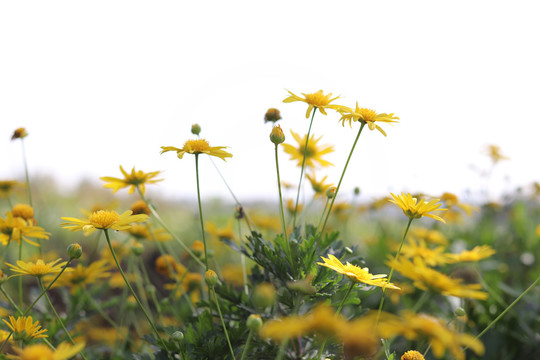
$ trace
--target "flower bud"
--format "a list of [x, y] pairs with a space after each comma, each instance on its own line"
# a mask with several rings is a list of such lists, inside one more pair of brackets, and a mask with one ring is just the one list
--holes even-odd
[[67, 249], [68, 257], [69, 255], [70, 259], [77, 259], [81, 257], [82, 253], [82, 248], [79, 244], [75, 243], [70, 245], [69, 245]]
[[334, 198], [336, 191], [336, 187], [330, 187], [326, 192], [326, 196], [330, 199]]
[[132, 253], [137, 256], [141, 256], [143, 254], [144, 250], [144, 246], [143, 244], [139, 242], [134, 242], [131, 248]]
[[274, 304], [276, 297], [276, 291], [273, 285], [269, 283], [261, 283], [254, 289], [252, 297], [252, 301], [255, 306], [259, 308], [264, 309]]
[[201, 129], [200, 125], [196, 123], [197, 124], [193, 124], [191, 128], [191, 133], [195, 135], [199, 135], [201, 131]]
[[201, 257], [204, 253], [204, 245], [201, 241], [197, 240], [193, 242], [192, 247], [193, 252], [197, 257]]
[[183, 341], [184, 337], [184, 336], [183, 332], [179, 331], [176, 331], [171, 334], [171, 337], [174, 341], [179, 342]]
[[21, 139], [29, 135], [28, 134], [28, 133], [24, 127], [20, 127], [22, 128], [17, 128], [14, 132], [11, 138], [11, 140], [19, 139], [19, 138]]
[[262, 327], [263, 323], [261, 316], [257, 314], [251, 314], [248, 318], [246, 324], [249, 330], [250, 329], [252, 331], [257, 331]]
[[141, 200], [137, 200], [139, 201], [134, 202], [131, 207], [131, 212], [132, 210], [133, 215], [142, 214], [150, 215], [152, 213], [151, 212], [145, 201]]
[[360, 189], [359, 187], [355, 187], [354, 190], [354, 195], [357, 196], [360, 194]]
[[267, 111], [264, 118], [265, 123], [268, 122], [272, 122], [274, 123], [282, 118], [279, 110], [274, 108], [271, 108], [267, 110]]
[[218, 282], [219, 280], [217, 274], [212, 270], [207, 270], [205, 274], [205, 281], [208, 286], [213, 288]]
[[270, 139], [273, 143], [277, 145], [283, 143], [285, 140], [285, 136], [280, 126], [278, 125], [277, 125], [273, 127], [270, 135]]
[[459, 307], [457, 308], [456, 308], [454, 312], [456, 316], [465, 316], [466, 314], [465, 310], [463, 308]]

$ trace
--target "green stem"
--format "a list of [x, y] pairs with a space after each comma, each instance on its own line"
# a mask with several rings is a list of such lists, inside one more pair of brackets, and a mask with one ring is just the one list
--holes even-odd
[[27, 161], [24, 143], [24, 139], [21, 138], [21, 144], [22, 148], [23, 158], [25, 173], [26, 182], [29, 205], [32, 206], [32, 199], [30, 181], [28, 169]]
[[17, 312], [20, 315], [22, 315], [22, 312], [15, 302], [9, 295], [5, 290], [1, 284], [0, 286], [0, 292], [5, 296], [8, 301]]
[[250, 343], [253, 333], [252, 329], [251, 331], [250, 329], [248, 336], [248, 337], [244, 346], [244, 347], [241, 358], [240, 360], [244, 360], [246, 355], [248, 352], [249, 347]]
[[342, 182], [347, 168], [353, 153], [363, 129], [366, 124], [366, 122], [361, 122], [361, 125], [358, 132], [349, 154], [343, 170], [331, 203], [324, 221], [324, 223], [320, 231], [321, 235], [323, 233], [333, 206], [336, 199]]
[[83, 293], [87, 300], [89, 300], [91, 304], [102, 317], [116, 330], [119, 335], [121, 331], [121, 330], [118, 325], [111, 317], [107, 315], [101, 306], [88, 292], [84, 287], [80, 287]]
[[[23, 304], [24, 306], [23, 297], [22, 276], [19, 276], [18, 281], [18, 291], [19, 303], [22, 308]], [[19, 243], [18, 260], [21, 261], [22, 259], [22, 246], [23, 240], [21, 239], [23, 238], [19, 239]]]
[[[245, 255], [241, 252], [241, 257], [242, 273], [244, 286], [244, 290], [246, 295], [249, 295], [248, 284]], [[239, 242], [242, 242], [242, 238], [241, 225], [240, 219], [239, 218], [237, 222], [238, 224], [238, 236]]]
[[[413, 217], [410, 217], [404, 233], [399, 247], [397, 252], [394, 258], [394, 263], [397, 261], [408, 232], [411, 224], [414, 219]], [[376, 319], [375, 326], [377, 326], [379, 321], [385, 298], [385, 296], [387, 288], [383, 287], [383, 292], [378, 310]], [[389, 282], [390, 284], [394, 269], [394, 264], [393, 264], [390, 271], [388, 278], [388, 284]]]
[[317, 228], [318, 230], [323, 220], [325, 214], [328, 208], [329, 202], [330, 202], [330, 198], [328, 196], [327, 199], [325, 203], [325, 205], [317, 226]]
[[210, 287], [210, 291], [214, 298], [219, 315], [221, 322], [226, 338], [232, 357], [233, 360], [235, 360], [235, 356], [234, 353], [229, 337], [228, 333], [222, 314], [217, 296], [213, 288], [214, 287]]
[[120, 265], [113, 247], [112, 246], [107, 229], [104, 229], [104, 231], [108, 245], [116, 265], [126, 285], [136, 301], [146, 318], [153, 331], [167, 353], [169, 358], [173, 360], [173, 358], [168, 349], [166, 344], [160, 335], [155, 325], [151, 319], [149, 315], [145, 309], [142, 304], [128, 280]]
[[198, 206], [199, 210], [199, 215], [201, 226], [202, 236], [204, 247], [204, 259], [206, 272], [209, 268], [208, 265], [207, 246], [205, 234], [204, 223], [202, 209], [201, 199], [200, 192], [199, 169], [198, 162], [198, 158], [199, 154], [195, 154], [196, 177], [197, 189]]
[[[283, 203], [281, 187], [280, 173], [279, 169], [278, 152], [278, 146], [279, 145], [275, 144], [275, 159], [276, 167], [277, 179], [279, 196], [280, 206], [280, 210], [283, 234], [288, 244], [288, 239], [285, 220], [284, 215]], [[289, 248], [289, 254], [290, 252], [290, 246]]]
[[305, 166], [306, 154], [307, 149], [312, 126], [314, 117], [317, 110], [317, 106], [313, 108], [313, 113], [311, 119], [306, 138], [306, 142], [304, 147], [302, 164], [301, 169], [300, 177], [298, 187], [295, 206], [295, 210], [293, 216], [293, 230], [296, 224], [296, 217], [298, 212], [298, 208], [299, 198], [303, 176]]

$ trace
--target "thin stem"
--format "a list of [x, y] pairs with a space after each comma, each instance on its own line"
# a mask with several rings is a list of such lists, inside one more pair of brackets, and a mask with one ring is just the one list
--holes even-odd
[[327, 197], [324, 208], [318, 223], [317, 225], [317, 229], [319, 228], [323, 220], [325, 214], [328, 208], [329, 203], [331, 198]]
[[[244, 290], [246, 295], [249, 295], [248, 284], [245, 255], [241, 252], [241, 257], [242, 273], [244, 286]], [[242, 240], [241, 223], [239, 218], [237, 222], [238, 224], [238, 241], [241, 242]]]
[[[19, 303], [22, 308], [23, 304], [24, 306], [23, 297], [22, 276], [19, 276], [18, 281], [18, 291]], [[18, 258], [19, 261], [23, 260], [22, 259], [22, 246], [23, 240], [21, 239], [23, 238], [19, 239]]]
[[25, 175], [27, 188], [28, 200], [30, 206], [34, 206], [32, 204], [32, 199], [30, 181], [26, 156], [25, 148], [24, 143], [24, 139], [21, 138], [21, 142], [23, 158], [24, 165], [25, 171]]
[[321, 235], [323, 233], [333, 206], [336, 199], [342, 182], [347, 168], [351, 158], [354, 150], [361, 134], [363, 129], [366, 124], [366, 122], [361, 122], [361, 125], [358, 132], [349, 154], [343, 170], [331, 203], [324, 221], [324, 223], [320, 231]]
[[217, 296], [213, 288], [214, 287], [210, 287], [210, 291], [214, 298], [217, 308], [221, 322], [226, 338], [232, 357], [235, 360], [235, 356], [234, 353], [229, 337], [228, 333], [222, 314]]
[[[288, 239], [285, 220], [284, 215], [283, 203], [281, 187], [280, 173], [279, 169], [278, 152], [278, 146], [279, 145], [275, 144], [275, 160], [276, 166], [277, 180], [279, 196], [280, 206], [280, 211], [282, 223], [282, 228], [284, 236], [288, 244]], [[290, 246], [289, 248], [289, 254], [290, 252]]]
[[104, 229], [105, 236], [115, 263], [126, 285], [136, 301], [146, 318], [149, 324], [165, 350], [167, 352], [168, 356], [171, 360], [173, 359], [170, 353], [166, 344], [160, 335], [155, 325], [147, 312], [133, 289], [120, 265], [113, 247], [112, 246], [107, 229]]
[[101, 306], [88, 292], [84, 287], [81, 287], [82, 292], [86, 298], [88, 300], [89, 300], [92, 305], [101, 316], [120, 334], [121, 330], [114, 320], [108, 315], [105, 312]]
[[250, 343], [253, 333], [252, 329], [251, 331], [250, 329], [248, 336], [248, 337], [244, 346], [244, 347], [241, 358], [240, 360], [244, 360], [246, 355], [248, 352], [249, 347]]
[[296, 216], [298, 212], [298, 208], [299, 198], [303, 176], [305, 166], [306, 154], [310, 135], [314, 117], [318, 107], [314, 107], [308, 131], [306, 138], [306, 141], [303, 152], [303, 157], [300, 176], [297, 193], [295, 207], [295, 209], [293, 217], [293, 230], [296, 224]]
[[201, 200], [200, 191], [199, 172], [198, 159], [199, 154], [195, 154], [196, 177], [197, 189], [197, 196], [198, 200], [199, 214], [201, 226], [202, 236], [204, 247], [204, 259], [206, 271], [209, 269], [208, 265], [207, 246], [205, 234], [204, 223], [203, 217]]

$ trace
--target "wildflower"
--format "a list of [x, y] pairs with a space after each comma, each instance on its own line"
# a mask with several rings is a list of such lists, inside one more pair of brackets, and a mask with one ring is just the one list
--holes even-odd
[[168, 290], [175, 290], [175, 297], [178, 298], [185, 294], [189, 294], [191, 300], [194, 304], [198, 302], [200, 298], [201, 287], [203, 280], [203, 276], [198, 273], [187, 272], [187, 269], [182, 272], [178, 272], [177, 277], [177, 281], [172, 284], [165, 284], [164, 288]]
[[21, 340], [25, 341], [36, 338], [44, 338], [49, 337], [44, 333], [48, 331], [47, 329], [41, 329], [41, 326], [39, 325], [39, 321], [33, 322], [32, 316], [24, 317], [26, 316], [19, 316], [16, 320], [14, 316], [9, 316], [9, 322], [3, 319], [4, 323], [8, 326], [13, 333], [14, 340]]
[[19, 360], [64, 360], [69, 359], [79, 353], [84, 348], [85, 344], [81, 343], [73, 345], [63, 342], [53, 350], [48, 346], [44, 344], [35, 344], [27, 346], [24, 348], [16, 348], [14, 349], [17, 355], [8, 355], [8, 359]]
[[482, 260], [489, 257], [493, 255], [496, 251], [486, 244], [482, 246], [477, 246], [470, 250], [465, 250], [458, 254], [448, 254], [449, 258], [450, 258], [449, 263], [465, 262], [474, 262]]
[[136, 239], [141, 240], [164, 242], [171, 240], [172, 236], [163, 228], [151, 229], [151, 224], [147, 225], [149, 226], [138, 224], [133, 224], [126, 232], [128, 233]]
[[141, 214], [151, 215], [151, 211], [145, 201], [142, 200], [138, 200], [132, 204], [131, 208], [130, 208], [134, 215]]
[[200, 134], [201, 130], [201, 126], [198, 124], [196, 123], [192, 125], [191, 129], [191, 133], [198, 136]]
[[217, 275], [213, 270], [210, 269], [206, 271], [205, 274], [204, 278], [207, 285], [212, 288], [219, 282], [219, 279]]
[[179, 274], [183, 274], [186, 272], [186, 268], [181, 264], [176, 263], [174, 259], [171, 255], [167, 254], [165, 255], [160, 255], [155, 261], [155, 271], [161, 275], [172, 276], [172, 271]]
[[68, 222], [60, 224], [62, 227], [69, 230], [74, 231], [82, 230], [87, 235], [93, 232], [97, 229], [103, 229], [126, 230], [131, 227], [131, 223], [138, 222], [144, 222], [147, 220], [148, 216], [144, 214], [133, 215], [131, 210], [126, 211], [120, 215], [114, 211], [101, 210], [91, 214], [87, 220], [83, 220], [69, 217], [62, 217], [62, 219]]
[[333, 164], [323, 159], [323, 156], [334, 151], [334, 147], [331, 145], [322, 145], [318, 146], [318, 143], [322, 137], [315, 139], [314, 135], [310, 135], [309, 141], [306, 148], [307, 135], [304, 135], [302, 138], [296, 133], [291, 130], [291, 133], [298, 145], [296, 147], [290, 144], [283, 143], [283, 147], [284, 151], [291, 156], [291, 160], [297, 160], [297, 166], [302, 166], [305, 157], [305, 166], [309, 168], [314, 168], [317, 166], [324, 167], [333, 165]]
[[417, 257], [411, 261], [402, 257], [397, 261], [394, 259], [390, 260], [387, 264], [406, 277], [412, 280], [414, 286], [422, 290], [432, 290], [440, 293], [446, 296], [453, 296], [463, 298], [471, 298], [481, 300], [487, 300], [488, 294], [479, 290], [483, 287], [479, 284], [463, 284], [461, 279], [454, 279], [434, 269], [428, 267], [422, 259]]
[[30, 225], [34, 223], [34, 211], [32, 207], [32, 206], [25, 204], [16, 204], [12, 209], [12, 213], [14, 217], [24, 218], [23, 219], [29, 222], [29, 226]]
[[420, 218], [424, 216], [432, 218], [440, 221], [444, 223], [445, 221], [440, 217], [436, 215], [430, 214], [430, 212], [435, 211], [442, 211], [447, 209], [439, 209], [442, 204], [438, 203], [439, 199], [435, 199], [428, 202], [426, 202], [423, 198], [419, 201], [409, 193], [405, 194], [403, 193], [397, 196], [392, 193], [391, 194], [394, 200], [388, 200], [395, 204], [403, 210], [404, 214], [408, 216], [411, 219]]
[[[95, 283], [99, 280], [109, 278], [111, 266], [107, 260], [100, 260], [93, 262], [86, 266], [79, 263], [76, 267], [72, 268], [70, 272], [64, 272], [56, 281], [53, 285], [53, 287], [69, 287], [72, 294], [73, 294], [79, 289], [83, 289], [88, 285]], [[55, 276], [49, 275], [44, 277], [45, 282], [49, 283], [53, 280]]]
[[275, 144], [276, 145], [283, 143], [285, 141], [285, 137], [283, 131], [279, 125], [277, 125], [273, 127], [271, 132], [270, 137], [271, 142]]
[[229, 239], [234, 239], [235, 237], [233, 226], [233, 221], [229, 220], [226, 227], [222, 228], [218, 228], [213, 222], [207, 221], [206, 224], [206, 229], [207, 233], [213, 236], [214, 236], [220, 240]]
[[282, 118], [278, 109], [274, 108], [269, 108], [271, 109], [268, 109], [264, 117], [265, 124], [266, 122], [270, 122], [274, 123]]
[[131, 173], [127, 173], [120, 165], [120, 170], [124, 176], [123, 179], [112, 177], [101, 177], [100, 179], [108, 183], [103, 186], [106, 188], [111, 188], [114, 193], [123, 188], [130, 187], [128, 191], [129, 194], [132, 194], [138, 186], [143, 195], [145, 192], [145, 184], [155, 183], [164, 180], [162, 179], [152, 179], [160, 174], [160, 171], [157, 171], [146, 173], [140, 170], [136, 172], [135, 167], [132, 168]]
[[332, 94], [333, 93], [323, 94], [323, 90], [320, 90], [314, 93], [306, 94], [302, 93], [304, 96], [304, 98], [294, 94], [290, 91], [286, 90], [291, 95], [283, 100], [284, 103], [288, 103], [298, 101], [304, 102], [308, 104], [308, 108], [306, 114], [306, 118], [308, 118], [313, 108], [318, 109], [323, 115], [327, 115], [326, 110], [327, 108], [336, 110], [341, 109], [345, 109], [346, 107], [339, 105], [333, 104], [329, 104], [340, 97], [338, 96], [331, 98]]
[[301, 212], [303, 208], [303, 206], [302, 204], [298, 204], [298, 205], [296, 208], [292, 199], [287, 199], [286, 204], [286, 208], [289, 213], [293, 214], [296, 212]]
[[306, 176], [310, 183], [314, 192], [316, 197], [320, 196], [324, 196], [326, 195], [326, 191], [333, 185], [325, 183], [325, 179], [326, 180], [328, 176], [324, 176], [321, 180], [317, 181], [315, 174], [312, 175], [308, 174]]
[[39, 247], [39, 244], [28, 239], [28, 238], [49, 239], [50, 233], [46, 232], [43, 228], [36, 226], [30, 226], [22, 217], [14, 217], [11, 211], [6, 213], [6, 218], [0, 218], [0, 243], [7, 245], [10, 240], [14, 240], [18, 242], [22, 240], [32, 245]]
[[385, 131], [376, 124], [376, 122], [395, 123], [399, 121], [399, 117], [395, 117], [393, 113], [389, 114], [383, 113], [377, 114], [374, 110], [366, 108], [360, 108], [356, 102], [356, 110], [348, 109], [340, 112], [342, 116], [340, 120], [344, 126], [345, 121], [349, 121], [351, 127], [353, 121], [359, 121], [363, 123], [367, 124], [370, 130], [374, 130], [376, 129], [380, 132], [386, 137]]
[[502, 160], [509, 160], [509, 158], [501, 154], [500, 149], [500, 147], [495, 145], [488, 145], [487, 148], [487, 152], [493, 163], [495, 164]]
[[422, 354], [415, 350], [411, 350], [406, 352], [402, 355], [401, 360], [424, 360], [424, 356]]
[[344, 266], [341, 261], [329, 253], [328, 259], [321, 257], [325, 263], [316, 263], [329, 268], [341, 274], [346, 275], [350, 279], [355, 282], [383, 288], [400, 289], [392, 283], [390, 283], [384, 278], [388, 275], [384, 274], [374, 275], [370, 273], [368, 268], [361, 268], [348, 262]]
[[22, 139], [29, 135], [28, 134], [28, 133], [24, 127], [20, 127], [22, 128], [17, 128], [14, 132], [11, 138], [11, 140]]
[[246, 322], [247, 328], [253, 331], [257, 331], [262, 327], [263, 323], [261, 316], [257, 314], [251, 314], [248, 318]]
[[[200, 256], [204, 253], [204, 243], [199, 240], [195, 240], [197, 241], [194, 241], [191, 247], [195, 255]], [[208, 227], [208, 224], [207, 225]]]
[[265, 282], [258, 285], [254, 288], [252, 297], [252, 301], [255, 306], [264, 309], [274, 304], [276, 297], [276, 290], [274, 286], [270, 283]]
[[5, 198], [9, 196], [10, 194], [14, 189], [24, 187], [24, 184], [17, 182], [19, 181], [11, 180], [2, 180], [4, 181], [0, 181], [0, 197]]
[[[17, 266], [7, 263], [6, 264], [10, 267], [12, 271], [17, 273], [19, 273], [11, 276], [31, 275], [37, 277], [41, 277], [44, 275], [52, 274], [56, 274], [62, 271], [63, 267], [67, 264], [67, 261], [57, 264], [57, 263], [63, 259], [59, 259], [46, 263], [42, 259], [38, 259], [35, 263], [31, 262], [26, 263], [22, 261], [17, 261]], [[66, 271], [70, 271], [69, 267]]]
[[221, 149], [227, 148], [222, 146], [215, 147], [211, 147], [207, 141], [203, 139], [199, 139], [195, 140], [187, 140], [182, 149], [170, 146], [162, 146], [161, 149], [162, 149], [161, 154], [165, 152], [172, 151], [176, 151], [179, 159], [182, 159], [184, 154], [187, 153], [197, 155], [201, 154], [205, 154], [218, 157], [225, 161], [225, 158], [231, 157], [233, 155]]
[[432, 248], [427, 247], [425, 240], [422, 239], [416, 240], [408, 238], [406, 243], [402, 246], [401, 254], [407, 258], [412, 259], [410, 258], [420, 257], [427, 265], [432, 266], [443, 265], [449, 263], [448, 254], [444, 253], [446, 247], [439, 246]]

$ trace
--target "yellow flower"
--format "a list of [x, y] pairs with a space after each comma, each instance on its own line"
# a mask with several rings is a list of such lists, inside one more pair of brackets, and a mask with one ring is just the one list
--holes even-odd
[[329, 253], [328, 259], [321, 257], [325, 263], [316, 263], [329, 268], [341, 274], [345, 275], [354, 282], [368, 284], [366, 285], [381, 287], [383, 288], [400, 289], [392, 283], [390, 283], [384, 278], [388, 275], [384, 274], [374, 275], [370, 273], [368, 268], [361, 268], [348, 262], [342, 265], [341, 261]]
[[49, 337], [45, 333], [48, 329], [42, 329], [37, 320], [34, 324], [31, 316], [25, 317], [23, 316], [16, 319], [12, 316], [9, 316], [9, 322], [4, 319], [3, 320], [7, 325], [13, 333], [14, 340], [28, 340], [36, 338], [44, 338]]
[[349, 121], [351, 127], [353, 121], [359, 121], [363, 123], [367, 124], [370, 130], [374, 130], [376, 129], [386, 136], [385, 131], [376, 124], [376, 122], [393, 123], [398, 123], [399, 117], [395, 117], [393, 113], [389, 114], [383, 113], [377, 114], [374, 110], [366, 108], [360, 108], [356, 102], [356, 110], [347, 109], [340, 111], [342, 116], [340, 120], [344, 127], [345, 121]]
[[394, 258], [387, 262], [387, 265], [393, 268], [404, 276], [412, 280], [414, 286], [422, 290], [432, 290], [440, 293], [446, 296], [453, 296], [463, 298], [471, 298], [481, 300], [486, 300], [489, 295], [481, 290], [482, 286], [479, 284], [463, 284], [461, 279], [454, 279], [434, 269], [428, 267], [422, 259], [418, 257], [414, 258], [413, 261], [400, 257], [397, 262]]
[[[44, 275], [52, 274], [56, 274], [61, 272], [62, 268], [67, 264], [67, 261], [57, 264], [57, 263], [63, 259], [59, 259], [46, 263], [42, 259], [38, 259], [35, 263], [31, 262], [26, 263], [22, 261], [17, 261], [17, 266], [7, 263], [6, 264], [10, 267], [12, 271], [17, 273], [19, 273], [11, 276], [15, 276], [30, 275], [40, 277]], [[65, 271], [72, 271], [68, 267]]]
[[432, 248], [427, 247], [426, 243], [424, 239], [415, 240], [410, 238], [408, 238], [406, 243], [402, 246], [401, 254], [407, 258], [412, 259], [410, 258], [420, 257], [424, 262], [430, 266], [435, 266], [447, 264], [449, 261], [448, 254], [444, 254], [445, 248], [444, 246], [439, 246]]
[[322, 137], [315, 139], [313, 134], [310, 136], [308, 144], [306, 149], [306, 143], [307, 135], [304, 135], [302, 138], [296, 133], [291, 130], [291, 133], [298, 145], [296, 147], [290, 144], [284, 143], [283, 145], [283, 150], [291, 156], [291, 160], [297, 160], [297, 166], [301, 166], [305, 156], [305, 166], [309, 168], [315, 168], [315, 166], [319, 166], [324, 167], [333, 165], [333, 164], [321, 158], [325, 155], [334, 151], [333, 145], [322, 145], [318, 146], [317, 144]]
[[85, 220], [68, 217], [62, 217], [62, 219], [68, 222], [60, 224], [62, 227], [74, 231], [82, 230], [87, 235], [98, 229], [102, 229], [127, 230], [131, 227], [131, 223], [138, 222], [145, 222], [148, 218], [148, 216], [144, 214], [133, 215], [131, 210], [126, 211], [120, 215], [114, 211], [100, 210], [93, 213]]
[[24, 127], [20, 127], [15, 130], [11, 138], [11, 140], [22, 139], [27, 136], [28, 136], [28, 133]]
[[509, 160], [509, 158], [505, 156], [500, 153], [500, 147], [495, 145], [488, 145], [487, 150], [488, 155], [494, 163], [496, 163], [502, 160]]
[[32, 224], [33, 222], [34, 215], [34, 211], [32, 207], [32, 206], [25, 204], [16, 204], [12, 209], [12, 213], [14, 217], [19, 217], [25, 219], [23, 220], [31, 221]]
[[402, 355], [401, 360], [425, 360], [425, 359], [422, 354], [415, 350], [411, 350], [406, 352]]
[[178, 158], [182, 159], [184, 154], [186, 153], [198, 155], [201, 154], [205, 154], [218, 157], [225, 161], [225, 158], [233, 157], [231, 156], [233, 155], [221, 149], [227, 148], [222, 146], [215, 147], [211, 147], [207, 141], [203, 139], [199, 139], [195, 140], [187, 140], [182, 149], [170, 146], [162, 146], [160, 154], [170, 151], [176, 151]]
[[291, 91], [287, 90], [290, 95], [282, 101], [285, 103], [288, 103], [298, 101], [304, 102], [308, 104], [308, 108], [306, 114], [306, 118], [308, 118], [313, 108], [318, 109], [322, 114], [327, 115], [325, 109], [328, 108], [336, 110], [347, 108], [341, 105], [329, 104], [333, 101], [339, 98], [339, 95], [331, 99], [332, 93], [324, 94], [322, 89], [314, 93], [306, 94], [302, 93], [304, 96], [304, 98], [294, 94]]
[[172, 237], [164, 228], [151, 229], [150, 226], [143, 225], [137, 224], [133, 224], [131, 228], [126, 231], [135, 238], [140, 240], [144, 239], [149, 241], [153, 241], [155, 240], [161, 242], [166, 242], [172, 239]]
[[35, 246], [39, 246], [39, 244], [28, 239], [28, 237], [32, 238], [45, 239], [49, 238], [50, 233], [45, 232], [43, 228], [36, 226], [29, 226], [27, 222], [22, 218], [13, 216], [12, 212], [6, 212], [6, 218], [0, 218], [0, 243], [7, 245], [10, 240], [21, 241], [21, 239]]
[[44, 344], [35, 344], [27, 346], [24, 349], [18, 348], [13, 349], [17, 352], [17, 355], [8, 355], [8, 359], [21, 360], [66, 360], [76, 355], [84, 348], [85, 344], [81, 343], [73, 345], [63, 342], [54, 350], [53, 350]]
[[298, 204], [297, 208], [295, 205], [295, 204], [292, 199], [287, 199], [286, 204], [286, 208], [289, 213], [294, 214], [297, 210], [297, 212], [301, 212], [303, 208], [303, 206], [302, 204]]
[[477, 246], [470, 250], [465, 250], [458, 254], [448, 254], [449, 258], [449, 263], [466, 262], [474, 262], [482, 260], [491, 256], [497, 252], [488, 245], [484, 245], [482, 246]]
[[433, 244], [446, 245], [448, 244], [448, 240], [440, 231], [434, 230], [429, 230], [423, 227], [418, 227], [410, 229], [410, 235], [417, 238], [421, 239]]
[[[53, 285], [53, 287], [62, 287], [64, 286], [71, 287], [71, 294], [75, 293], [80, 288], [85, 288], [86, 285], [95, 283], [98, 280], [110, 277], [109, 271], [111, 267], [107, 260], [101, 260], [90, 263], [87, 267], [80, 263], [69, 272], [64, 272]], [[45, 282], [47, 283], [53, 280], [54, 276], [50, 275], [44, 277]]]
[[138, 200], [132, 204], [131, 209], [134, 215], [141, 214], [151, 215], [151, 211], [146, 202], [142, 200]]
[[229, 239], [233, 240], [235, 237], [235, 235], [233, 227], [233, 222], [231, 219], [227, 222], [227, 226], [223, 228], [218, 228], [215, 223], [208, 221], [206, 223], [206, 227], [205, 225], [206, 231], [207, 233], [221, 240], [225, 239]]
[[424, 216], [432, 218], [440, 221], [444, 223], [445, 221], [440, 217], [436, 215], [430, 214], [430, 212], [435, 211], [442, 211], [447, 209], [439, 209], [442, 204], [438, 203], [439, 199], [435, 199], [428, 202], [423, 199], [423, 198], [419, 201], [410, 194], [409, 193], [405, 194], [403, 193], [397, 196], [392, 193], [391, 194], [394, 200], [388, 200], [395, 204], [402, 209], [405, 214], [411, 219], [416, 218], [420, 218]]
[[21, 188], [24, 187], [24, 184], [17, 182], [19, 181], [11, 180], [2, 180], [4, 181], [0, 181], [0, 197], [4, 198], [8, 197], [13, 190], [17, 188]]
[[325, 179], [326, 180], [328, 176], [324, 176], [321, 180], [317, 181], [315, 174], [312, 175], [308, 174], [306, 176], [310, 183], [314, 192], [315, 192], [315, 197], [322, 196], [326, 196], [326, 191], [333, 185], [325, 183]]
[[128, 191], [129, 194], [132, 194], [138, 186], [143, 194], [145, 193], [145, 184], [155, 183], [164, 180], [162, 179], [152, 179], [159, 175], [161, 171], [157, 171], [146, 173], [140, 170], [137, 172], [133, 166], [131, 173], [127, 173], [120, 165], [120, 170], [124, 176], [123, 179], [112, 177], [101, 177], [100, 179], [107, 182], [104, 186], [106, 188], [111, 188], [114, 193], [123, 188], [130, 187]]

